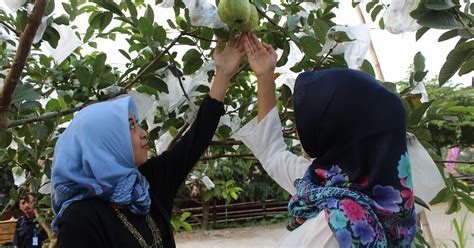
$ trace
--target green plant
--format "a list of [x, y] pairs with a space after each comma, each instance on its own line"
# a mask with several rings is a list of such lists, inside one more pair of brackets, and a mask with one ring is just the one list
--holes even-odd
[[188, 232], [192, 232], [192, 226], [185, 220], [192, 214], [189, 212], [184, 212], [181, 214], [182, 215], [178, 217], [174, 215], [171, 218], [171, 224], [173, 228], [175, 231], [179, 231], [181, 227], [182, 228], [183, 228]]

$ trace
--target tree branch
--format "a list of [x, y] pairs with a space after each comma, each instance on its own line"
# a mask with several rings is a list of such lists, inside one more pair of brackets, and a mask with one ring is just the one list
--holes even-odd
[[139, 71], [136, 77], [128, 83], [127, 84], [127, 85], [123, 88], [127, 90], [128, 89], [135, 83], [153, 66], [170, 50], [183, 35], [187, 34], [187, 32], [180, 32], [180, 34], [173, 40], [168, 45], [155, 59], [143, 69]]
[[[8, 128], [14, 127], [35, 122], [48, 120], [54, 118], [60, 117], [77, 112], [85, 107], [95, 103], [105, 101], [127, 93], [129, 88], [135, 83], [155, 64], [175, 45], [179, 38], [189, 33], [183, 31], [164, 49], [154, 60], [138, 73], [136, 77], [125, 85], [121, 90], [113, 94], [104, 96], [99, 100], [92, 101], [84, 104], [64, 111], [56, 112], [52, 112], [30, 118], [13, 121], [8, 125]], [[1, 123], [1, 116], [0, 114], [0, 125]]]
[[46, 0], [36, 0], [34, 8], [31, 14], [29, 15], [26, 27], [20, 36], [19, 42], [16, 54], [11, 68], [6, 76], [3, 87], [0, 91], [0, 132], [3, 132], [7, 128], [8, 124], [7, 114], [8, 114], [15, 89], [19, 81], [28, 56], [30, 52], [32, 43], [37, 30], [40, 24], [48, 1]]
[[434, 162], [447, 163], [451, 163], [466, 164], [474, 164], [474, 161], [452, 161], [438, 160], [434, 160]]
[[278, 31], [279, 31], [283, 34], [291, 39], [293, 38], [281, 27], [262, 10], [256, 5], [253, 3], [251, 4], [254, 4], [257, 10], [261, 16], [262, 16], [266, 19], [273, 25], [276, 27], [277, 27]]
[[217, 155], [202, 157], [201, 160], [204, 161], [211, 160], [221, 158], [232, 158], [249, 159], [256, 160], [256, 159], [253, 154], [219, 154], [221, 155]]
[[168, 149], [167, 150], [173, 147], [181, 137], [187, 129], [188, 128], [190, 124], [186, 122], [179, 131], [173, 139], [168, 146]]
[[7, 29], [11, 31], [18, 37], [20, 37], [20, 33], [15, 29], [11, 26], [10, 25], [10, 24], [5, 21], [1, 21], [0, 19], [0, 24], [1, 24]]
[[210, 42], [217, 42], [217, 40], [208, 39], [203, 37], [201, 37], [192, 33], [187, 33], [185, 34], [194, 38]]
[[[181, 91], [182, 89], [183, 94], [188, 101], [191, 101], [184, 88], [183, 83], [181, 79], [181, 76], [178, 75], [177, 77], [180, 85]], [[169, 52], [167, 52], [170, 57], [172, 63], [177, 73], [178, 70], [178, 67], [175, 60], [174, 60]]]
[[335, 44], [337, 45], [334, 45], [322, 59], [314, 66], [313, 71], [320, 69], [320, 68], [323, 63], [336, 47], [337, 47], [338, 43]]
[[211, 141], [210, 145], [217, 146], [225, 146], [242, 145], [243, 143], [244, 142], [237, 140], [225, 140], [223, 141]]

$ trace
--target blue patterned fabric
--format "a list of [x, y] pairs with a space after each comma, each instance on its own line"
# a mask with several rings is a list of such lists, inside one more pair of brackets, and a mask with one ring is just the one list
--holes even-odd
[[93, 104], [78, 112], [68, 127], [60, 136], [55, 147], [52, 171], [52, 202], [53, 210], [56, 216], [52, 224], [53, 230], [57, 231], [56, 221], [62, 216], [64, 211], [71, 203], [92, 197], [98, 197], [113, 203], [123, 205], [129, 205], [132, 212], [143, 215], [149, 212], [151, 201], [148, 191], [149, 185], [145, 177], [139, 172], [135, 162], [131, 140], [128, 113], [130, 112], [138, 119], [136, 107], [131, 97], [125, 97], [112, 101]]
[[363, 72], [347, 69], [330, 69], [322, 71], [302, 73], [296, 80], [294, 96], [295, 120], [300, 141], [306, 153], [315, 159], [303, 178], [295, 181], [296, 193], [289, 202], [289, 211], [293, 218], [290, 222], [290, 229], [295, 228], [307, 219], [317, 216], [323, 210], [329, 225], [341, 247], [409, 247], [413, 241], [416, 229], [416, 224], [410, 164], [407, 152], [406, 139], [406, 123], [405, 112], [400, 99], [386, 89], [373, 78]]

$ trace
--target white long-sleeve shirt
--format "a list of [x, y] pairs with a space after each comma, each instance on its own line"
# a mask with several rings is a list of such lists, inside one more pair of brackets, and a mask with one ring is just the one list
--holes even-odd
[[[291, 194], [297, 193], [293, 183], [295, 179], [302, 178], [305, 172], [311, 163], [308, 159], [294, 154], [287, 150], [287, 146], [284, 141], [281, 125], [276, 106], [266, 116], [264, 119], [257, 123], [257, 118], [248, 123], [237, 132], [236, 136], [240, 138], [244, 144], [248, 146], [258, 160], [269, 175], [274, 180], [284, 189]], [[323, 247], [339, 247], [338, 243], [326, 220], [322, 211], [317, 217], [306, 220], [301, 226], [291, 232], [287, 232], [280, 244], [280, 247]]]

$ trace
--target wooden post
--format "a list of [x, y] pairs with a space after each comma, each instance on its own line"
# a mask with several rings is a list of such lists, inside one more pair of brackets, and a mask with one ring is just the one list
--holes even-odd
[[[370, 42], [369, 49], [372, 59], [374, 62], [375, 72], [377, 76], [378, 79], [383, 82], [385, 81], [382, 71], [380, 63], [376, 54], [376, 52], [372, 42], [372, 39]], [[366, 24], [366, 22], [362, 12], [358, 4], [356, 7], [356, 8], [359, 18], [362, 24]]]
[[422, 212], [418, 214], [423, 233], [428, 244], [432, 247], [436, 247], [436, 243], [430, 227], [429, 224], [425, 211], [423, 210]]

